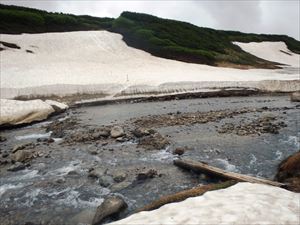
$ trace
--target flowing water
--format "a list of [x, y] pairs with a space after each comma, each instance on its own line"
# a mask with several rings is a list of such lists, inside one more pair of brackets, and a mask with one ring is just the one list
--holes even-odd
[[[14, 145], [27, 142], [39, 143], [34, 149], [39, 153], [37, 157], [31, 160], [24, 170], [13, 172], [7, 170], [11, 165], [0, 165], [0, 218], [1, 224], [23, 224], [28, 221], [37, 224], [87, 224], [91, 222], [97, 206], [108, 196], [113, 194], [122, 196], [129, 206], [127, 210], [122, 216], [128, 215], [138, 208], [162, 196], [199, 185], [214, 182], [214, 178], [208, 178], [179, 169], [173, 165], [173, 160], [179, 157], [171, 153], [177, 147], [187, 147], [182, 158], [203, 161], [226, 170], [230, 171], [273, 179], [278, 165], [283, 159], [299, 150], [299, 106], [295, 103], [290, 102], [288, 96], [237, 97], [182, 100], [128, 104], [120, 104], [75, 108], [44, 122], [21, 128], [1, 131], [1, 135], [6, 137], [7, 141], [0, 143], [1, 152], [11, 152]], [[285, 122], [287, 126], [281, 129], [278, 134], [267, 134], [239, 136], [235, 134], [221, 134], [216, 131], [222, 124], [254, 119], [261, 116], [261, 112], [253, 112], [223, 119], [218, 122], [210, 122], [202, 124], [186, 124], [178, 126], [162, 126], [157, 130], [170, 141], [170, 145], [161, 150], [146, 150], [138, 147], [136, 141], [116, 142], [109, 142], [104, 145], [92, 142], [64, 144], [64, 138], [56, 138], [53, 143], [48, 144], [41, 142], [37, 142], [38, 138], [48, 138], [52, 133], [45, 130], [49, 123], [71, 117], [76, 118], [82, 131], [104, 125], [121, 124], [128, 124], [130, 119], [139, 118], [143, 116], [182, 112], [206, 112], [225, 109], [237, 110], [244, 107], [261, 108], [261, 107], [278, 108], [278, 110], [270, 112], [277, 118]], [[104, 187], [99, 184], [99, 180], [88, 177], [90, 168], [100, 167], [112, 171], [120, 171], [127, 174], [126, 185], [121, 189], [114, 186]], [[159, 175], [154, 178], [143, 181], [136, 180], [136, 174], [147, 169], [155, 169]], [[97, 150], [97, 154], [90, 153]]]

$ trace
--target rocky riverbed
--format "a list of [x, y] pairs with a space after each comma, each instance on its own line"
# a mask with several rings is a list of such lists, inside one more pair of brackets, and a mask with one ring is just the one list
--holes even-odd
[[162, 196], [196, 186], [219, 181], [201, 174], [193, 174], [175, 167], [172, 161], [178, 157], [202, 161], [227, 170], [271, 179], [275, 176], [278, 164], [285, 158], [299, 149], [299, 103], [290, 101], [287, 95], [280, 96], [231, 97], [164, 101], [154, 102], [127, 103], [73, 108], [46, 121], [25, 127], [1, 131], [0, 138], [0, 209], [1, 224], [23, 224], [27, 222], [33, 224], [88, 224], [92, 222], [97, 207], [109, 196], [118, 196], [124, 199], [128, 207], [119, 217], [124, 217], [139, 208]]

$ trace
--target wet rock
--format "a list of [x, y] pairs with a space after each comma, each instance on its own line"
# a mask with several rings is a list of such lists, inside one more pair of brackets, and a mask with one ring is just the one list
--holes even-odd
[[126, 140], [126, 139], [122, 137], [118, 137], [117, 139], [116, 137], [116, 141], [121, 142], [125, 142]]
[[112, 185], [114, 182], [113, 178], [112, 177], [108, 175], [105, 175], [99, 178], [99, 184], [104, 187], [108, 187]]
[[1, 154], [2, 158], [6, 158], [10, 155], [9, 154], [8, 152], [4, 152]]
[[153, 178], [157, 176], [158, 174], [156, 170], [152, 169], [149, 170], [145, 172], [138, 173], [136, 179], [139, 180], [145, 180], [149, 178]]
[[107, 170], [108, 169], [102, 169], [104, 168], [96, 167], [98, 168], [94, 168], [89, 172], [88, 177], [95, 178], [99, 178], [105, 175], [105, 174]]
[[111, 137], [113, 138], [117, 138], [123, 136], [125, 134], [123, 128], [119, 126], [116, 126], [112, 127], [112, 128], [110, 132]]
[[93, 138], [98, 139], [102, 137], [106, 138], [109, 137], [110, 133], [110, 130], [106, 129], [100, 129], [102, 130], [98, 130], [93, 133]]
[[63, 178], [59, 178], [55, 180], [55, 184], [56, 183], [60, 184], [65, 183], [65, 179]]
[[286, 159], [282, 161], [279, 165], [278, 170], [276, 177], [276, 179], [280, 182], [287, 183], [287, 189], [292, 190], [290, 191], [300, 192], [300, 151], [297, 152]]
[[176, 148], [173, 152], [173, 154], [182, 155], [185, 153], [185, 148], [180, 147]]
[[16, 171], [22, 170], [26, 168], [26, 165], [22, 163], [18, 162], [16, 163], [7, 169], [7, 171], [15, 172]]
[[70, 176], [77, 176], [80, 174], [75, 170], [71, 170], [73, 171], [69, 171], [67, 175]]
[[112, 173], [113, 180], [118, 183], [124, 181], [126, 179], [127, 175], [127, 174], [121, 171], [117, 171], [117, 172]]
[[12, 153], [14, 153], [18, 151], [19, 150], [23, 150], [23, 149], [31, 147], [31, 148], [36, 146], [32, 143], [23, 143], [21, 144], [15, 145], [12, 150]]
[[33, 152], [30, 150], [20, 150], [22, 151], [18, 151], [11, 155], [13, 156], [11, 156], [12, 160], [13, 160], [17, 162], [26, 162], [32, 159], [33, 157]]
[[4, 136], [0, 135], [0, 142], [5, 142], [7, 140]]
[[135, 137], [140, 138], [144, 136], [150, 135], [151, 131], [151, 130], [144, 128], [138, 128], [134, 130], [133, 129], [132, 133]]
[[133, 183], [126, 181], [122, 181], [124, 182], [117, 183], [112, 185], [110, 189], [112, 190], [110, 191], [117, 192], [127, 188], [128, 187]]
[[105, 219], [111, 216], [114, 216], [119, 213], [123, 210], [127, 208], [127, 205], [125, 201], [120, 197], [116, 196], [111, 196], [113, 197], [109, 197], [106, 199], [104, 201], [100, 206], [98, 206], [94, 217], [92, 223], [92, 225], [100, 225], [104, 219]]
[[147, 150], [159, 150], [165, 148], [169, 145], [169, 141], [164, 137], [158, 133], [155, 133], [144, 137], [139, 140], [138, 147], [141, 147]]
[[290, 98], [292, 102], [300, 102], [300, 92], [296, 92], [292, 93]]

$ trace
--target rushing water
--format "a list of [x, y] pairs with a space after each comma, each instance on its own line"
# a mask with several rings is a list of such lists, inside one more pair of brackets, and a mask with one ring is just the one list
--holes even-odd
[[[6, 171], [9, 165], [0, 167], [0, 214], [1, 224], [22, 224], [26, 222], [31, 222], [45, 224], [85, 224], [90, 223], [96, 208], [108, 195], [114, 194], [121, 195], [129, 205], [125, 215], [163, 195], [172, 193], [201, 184], [205, 184], [213, 181], [174, 167], [172, 162], [177, 156], [172, 155], [172, 150], [177, 147], [187, 146], [188, 148], [182, 157], [206, 162], [229, 171], [258, 176], [272, 179], [276, 173], [276, 168], [282, 160], [299, 149], [299, 123], [298, 109], [286, 109], [282, 107], [296, 107], [295, 103], [290, 102], [288, 96], [266, 96], [268, 97], [217, 98], [145, 103], [110, 105], [78, 108], [71, 111], [71, 116], [75, 116], [82, 127], [96, 127], [100, 125], [105, 125], [123, 123], [130, 119], [148, 115], [156, 115], [179, 111], [184, 112], [190, 112], [226, 109], [237, 109], [245, 107], [278, 107], [283, 109], [272, 113], [285, 122], [288, 126], [282, 129], [279, 134], [264, 134], [260, 136], [238, 136], [234, 134], [219, 134], [216, 129], [226, 122], [237, 122], [243, 119], [257, 118], [260, 113], [255, 112], [224, 119], [220, 122], [211, 122], [203, 124], [188, 124], [180, 126], [164, 127], [157, 129], [161, 134], [167, 136], [171, 144], [166, 149], [147, 151], [137, 147], [137, 143], [130, 141], [122, 143], [113, 142], [103, 147], [93, 143], [77, 143], [73, 145], [62, 145], [63, 139], [59, 139], [49, 145], [39, 144], [34, 150], [42, 152], [42, 155], [30, 161], [30, 165], [24, 170], [13, 172]], [[46, 132], [45, 126], [55, 120], [69, 118], [64, 114], [48, 121], [31, 126], [0, 132], [7, 138], [6, 142], [0, 143], [1, 151], [10, 151], [15, 144], [27, 142], [35, 142], [39, 138], [47, 138], [52, 132]], [[102, 187], [96, 179], [88, 178], [89, 168], [98, 166], [113, 171], [122, 171], [128, 174], [126, 181], [130, 184], [124, 190], [117, 190], [110, 187]], [[160, 176], [141, 182], [136, 182], [135, 177], [140, 170], [154, 168]], [[90, 150], [98, 150], [98, 155], [91, 154]]]

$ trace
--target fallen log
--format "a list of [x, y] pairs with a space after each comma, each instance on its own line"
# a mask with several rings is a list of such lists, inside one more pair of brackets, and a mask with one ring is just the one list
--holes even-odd
[[257, 183], [262, 184], [273, 185], [271, 186], [281, 187], [286, 186], [284, 185], [286, 184], [261, 178], [254, 177], [247, 175], [240, 174], [223, 170], [219, 168], [211, 166], [205, 163], [195, 161], [191, 160], [183, 160], [177, 159], [179, 160], [174, 160], [174, 165], [184, 169], [192, 170], [195, 172], [199, 172], [218, 177], [228, 180], [234, 180], [244, 182]]
[[166, 204], [172, 203], [175, 202], [179, 202], [191, 197], [194, 197], [202, 195], [207, 192], [210, 191], [222, 189], [229, 187], [237, 183], [236, 181], [227, 181], [225, 182], [218, 183], [214, 184], [211, 184], [200, 186], [190, 189], [182, 191], [177, 193], [164, 196], [158, 199], [143, 207], [136, 210], [135, 213], [143, 211], [149, 211], [157, 209]]

